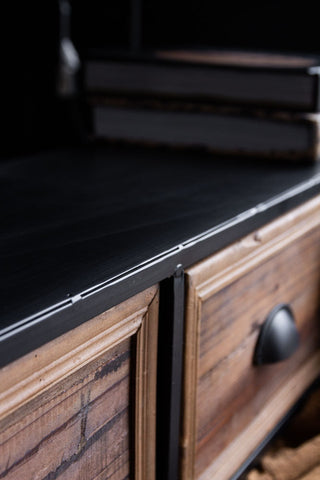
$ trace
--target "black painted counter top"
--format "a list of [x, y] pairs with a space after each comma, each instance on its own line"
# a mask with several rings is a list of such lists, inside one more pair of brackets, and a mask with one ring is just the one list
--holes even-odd
[[187, 267], [320, 192], [320, 165], [294, 165], [218, 159], [204, 153], [162, 151], [100, 146], [57, 151], [5, 160], [0, 163], [0, 190], [2, 213], [0, 241], [1, 277], [0, 363], [4, 364], [83, 322], [149, 286], [173, 274], [177, 263]]

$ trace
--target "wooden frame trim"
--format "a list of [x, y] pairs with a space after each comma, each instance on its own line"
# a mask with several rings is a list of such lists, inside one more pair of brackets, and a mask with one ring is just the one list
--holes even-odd
[[89, 321], [10, 364], [0, 370], [0, 423], [6, 423], [10, 417], [22, 407], [71, 375], [86, 365], [97, 359], [110, 349], [131, 336], [136, 335], [135, 400], [135, 420], [134, 425], [135, 433], [134, 460], [135, 480], [155, 480], [156, 408], [157, 341], [158, 323], [158, 287], [152, 287]]
[[[249, 235], [213, 255], [186, 271], [187, 289], [185, 337], [185, 363], [183, 397], [183, 412], [181, 445], [182, 449], [181, 476], [182, 480], [192, 480], [195, 474], [194, 470], [195, 462], [197, 422], [196, 424], [197, 379], [200, 336], [201, 308], [204, 301], [237, 279], [293, 242], [320, 225], [320, 195]], [[201, 476], [201, 480], [213, 479], [211, 469], [208, 473]], [[309, 383], [315, 378], [308, 377]]]
[[158, 313], [159, 294], [158, 291], [150, 304], [139, 329], [137, 333], [136, 370], [135, 425], [135, 480], [155, 479], [155, 472], [156, 460], [155, 456], [156, 436], [156, 384], [157, 360], [158, 322], [156, 321]]
[[304, 205], [281, 217], [231, 245], [191, 268], [187, 272], [188, 276], [192, 277], [192, 283], [196, 284], [196, 291], [198, 296], [204, 301], [225, 286], [236, 280], [251, 270], [257, 265], [274, 255], [291, 243], [300, 238], [306, 233], [320, 225], [320, 195]]
[[198, 357], [200, 346], [200, 329], [201, 309], [202, 303], [197, 293], [197, 290], [191, 280], [191, 278], [187, 273], [186, 278], [187, 288], [185, 333], [184, 372], [182, 407], [183, 416], [182, 421], [182, 432], [181, 449], [182, 453], [181, 470], [181, 479], [185, 480], [194, 479], [195, 452], [197, 424], [196, 423], [196, 394], [198, 363]]

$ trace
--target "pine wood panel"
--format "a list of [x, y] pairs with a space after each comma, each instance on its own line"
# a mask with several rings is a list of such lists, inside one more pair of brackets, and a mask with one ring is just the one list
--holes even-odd
[[[186, 324], [185, 372], [184, 391], [184, 414], [182, 440], [182, 479], [187, 480], [195, 479], [208, 480], [228, 480], [255, 447], [271, 430], [317, 375], [320, 371], [319, 343], [320, 271], [320, 200], [317, 198], [222, 251], [191, 269], [187, 272], [188, 290]], [[253, 355], [260, 329], [268, 314], [275, 305], [282, 302], [290, 304], [294, 312], [301, 337], [301, 345], [292, 358], [275, 365], [253, 367]]]
[[134, 297], [9, 365], [0, 371], [1, 392], [0, 397], [0, 478], [11, 480], [22, 478], [26, 480], [91, 480], [155, 479], [155, 403], [158, 294], [156, 287]]

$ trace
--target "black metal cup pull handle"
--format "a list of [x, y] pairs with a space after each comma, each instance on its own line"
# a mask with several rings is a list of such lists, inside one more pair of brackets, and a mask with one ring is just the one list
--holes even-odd
[[296, 326], [294, 316], [291, 308], [286, 304], [279, 304], [270, 312], [266, 320], [262, 326], [255, 350], [254, 359], [254, 363], [257, 365], [263, 365], [282, 361], [290, 357], [295, 352], [299, 345], [299, 333]]

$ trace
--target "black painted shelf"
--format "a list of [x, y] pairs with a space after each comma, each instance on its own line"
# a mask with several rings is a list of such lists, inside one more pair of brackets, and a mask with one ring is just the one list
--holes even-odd
[[88, 146], [81, 148], [66, 149], [2, 160], [0, 164], [0, 191], [2, 214], [0, 239], [1, 275], [0, 364], [5, 364], [63, 333], [147, 287], [172, 275], [177, 264], [187, 267], [320, 192], [320, 166], [316, 164], [294, 164], [248, 160], [219, 159], [205, 152], [161, 150], [112, 146]]

